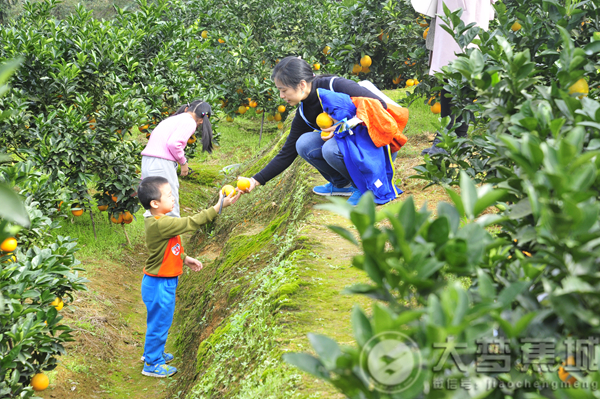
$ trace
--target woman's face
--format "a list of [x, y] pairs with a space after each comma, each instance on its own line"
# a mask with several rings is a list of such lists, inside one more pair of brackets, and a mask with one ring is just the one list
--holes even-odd
[[286, 101], [289, 105], [294, 106], [298, 105], [300, 102], [308, 96], [307, 87], [306, 81], [302, 80], [296, 89], [291, 87], [282, 85], [278, 79], [275, 79], [276, 86], [280, 92], [280, 98]]

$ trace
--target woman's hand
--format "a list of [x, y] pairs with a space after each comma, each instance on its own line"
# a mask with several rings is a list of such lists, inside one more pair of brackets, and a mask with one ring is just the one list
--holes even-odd
[[183, 165], [181, 165], [181, 167], [180, 176], [184, 177], [188, 175], [189, 173], [189, 164], [187, 163]]
[[184, 262], [191, 270], [196, 272], [202, 270], [203, 266], [201, 262], [196, 259], [186, 256]]
[[244, 190], [239, 190], [242, 191], [244, 193], [250, 193], [255, 187], [260, 186], [260, 183], [253, 178], [246, 178], [242, 176], [238, 176], [238, 180], [243, 179], [248, 179], [250, 182], [250, 186], [248, 189]]

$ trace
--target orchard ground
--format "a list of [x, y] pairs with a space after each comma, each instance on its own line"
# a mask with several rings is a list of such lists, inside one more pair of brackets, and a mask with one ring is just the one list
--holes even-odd
[[[140, 285], [146, 250], [144, 243], [142, 209], [135, 216], [134, 222], [126, 226], [132, 246], [128, 246], [121, 227], [110, 223], [105, 213], [100, 217], [95, 213], [98, 240], [94, 240], [89, 215], [65, 221], [58, 234], [68, 234], [79, 239], [81, 250], [78, 254], [89, 280], [89, 291], [79, 295], [63, 309], [66, 321], [75, 331], [76, 341], [67, 345], [68, 354], [62, 357], [58, 369], [48, 373], [51, 387], [38, 394], [44, 398], [144, 398], [183, 397], [178, 387], [184, 374], [168, 379], [151, 379], [141, 375], [146, 312], [141, 298]], [[306, 334], [312, 332], [328, 335], [341, 343], [351, 345], [354, 341], [349, 321], [351, 308], [357, 303], [368, 312], [371, 302], [365, 297], [348, 296], [339, 294], [345, 286], [367, 280], [363, 272], [351, 267], [352, 257], [358, 254], [358, 249], [325, 227], [332, 224], [351, 228], [349, 222], [327, 211], [311, 210], [305, 219], [299, 232], [308, 249], [297, 258], [301, 288], [292, 294], [294, 306], [280, 308], [277, 322], [282, 328], [282, 334], [276, 338], [282, 352], [311, 350]], [[260, 152], [273, 146], [283, 132], [276, 128], [276, 122], [266, 122], [260, 149], [258, 145], [260, 118], [247, 115], [230, 123], [222, 121], [220, 125], [221, 142], [212, 155], [200, 154], [190, 162], [194, 174], [181, 180], [182, 215], [189, 215], [212, 204], [219, 186], [235, 183], [236, 172], [223, 173], [223, 168], [235, 164], [252, 164]], [[409, 140], [396, 159], [397, 182], [404, 192], [400, 200], [411, 194], [419, 205], [426, 203], [433, 211], [438, 201], [447, 199], [444, 189], [436, 185], [424, 190], [426, 182], [408, 178], [415, 173], [411, 168], [422, 163], [421, 150], [429, 146], [433, 136], [433, 125], [437, 119], [421, 101], [410, 105], [410, 118], [405, 132]], [[207, 267], [217, 258], [225, 244], [208, 231], [203, 234], [185, 237], [186, 250], [197, 256]], [[297, 374], [294, 397], [311, 398], [343, 397], [332, 386], [296, 370], [290, 371]], [[166, 350], [175, 352], [174, 339], [179, 326], [174, 324]], [[306, 187], [325, 181], [313, 170]], [[324, 198], [310, 195], [308, 206], [326, 202]], [[393, 100], [403, 95], [403, 90], [385, 91]], [[224, 212], [237, 212], [235, 205]], [[174, 365], [181, 368], [176, 357]], [[289, 130], [289, 119], [284, 126]]]

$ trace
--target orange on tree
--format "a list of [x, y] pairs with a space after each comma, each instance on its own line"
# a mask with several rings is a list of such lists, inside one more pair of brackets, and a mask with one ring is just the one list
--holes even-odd
[[17, 261], [17, 259], [15, 255], [13, 254], [15, 253], [7, 253], [6, 256], [8, 256], [11, 262], [12, 261], [13, 263]]
[[581, 78], [574, 84], [569, 87], [569, 93], [570, 95], [577, 94], [581, 94], [580, 99], [588, 95], [589, 91], [589, 86], [586, 80], [582, 78]]
[[322, 51], [324, 55], [328, 55], [329, 51], [331, 48], [329, 46], [325, 46]]
[[431, 112], [435, 114], [440, 114], [441, 112], [441, 103], [437, 102], [437, 103], [430, 107]]
[[117, 218], [116, 216], [115, 218], [115, 214], [112, 214], [110, 218], [111, 222], [117, 224], [122, 224], [123, 222], [123, 213], [119, 213]]
[[280, 122], [277, 124], [277, 128], [281, 130], [282, 130], [284, 126], [282, 122]]
[[234, 119], [230, 116], [229, 115], [226, 117], [226, 121], [229, 122], [233, 122]]
[[5, 252], [12, 252], [16, 249], [18, 244], [16, 239], [12, 237], [9, 237], [4, 240], [0, 245], [0, 249]]
[[561, 381], [562, 381], [570, 385], [572, 385], [578, 380], [573, 376], [569, 373], [569, 372], [565, 370], [564, 366], [575, 366], [575, 360], [573, 356], [568, 356], [567, 361], [562, 363], [558, 370], [558, 375]]
[[34, 390], [35, 391], [42, 391], [46, 389], [49, 385], [49, 379], [45, 374], [41, 373], [36, 373], [38, 374], [35, 374], [30, 383]]
[[319, 63], [315, 63], [313, 66], [314, 69], [316, 70], [320, 70], [320, 66], [321, 67]]
[[98, 205], [98, 210], [102, 212], [107, 210], [108, 209], [108, 205]]
[[423, 38], [426, 39], [427, 39], [428, 34], [429, 30], [429, 28], [425, 29], [425, 30], [423, 34]]
[[429, 105], [431, 105], [431, 103], [435, 98], [435, 96], [432, 97], [431, 96], [427, 103]]
[[371, 66], [372, 65], [372, 61], [370, 56], [366, 55], [362, 57], [360, 61], [360, 65], [364, 68], [365, 67], [367, 68]]
[[317, 116], [316, 121], [317, 125], [322, 129], [330, 128], [333, 124], [333, 120], [327, 113], [323, 112], [324, 113], [321, 113]]
[[278, 105], [278, 112], [280, 113], [284, 113], [286, 111], [286, 107], [284, 105], [280, 105], [279, 107]]
[[196, 136], [194, 135], [192, 135], [187, 141], [188, 144], [192, 144], [196, 142], [197, 140]]
[[63, 309], [64, 303], [62, 299], [63, 298], [57, 297], [55, 299], [50, 305], [55, 307], [57, 311], [59, 311]]
[[245, 113], [247, 110], [245, 106], [244, 105], [240, 105], [238, 108], [238, 112], [241, 114], [245, 114]]
[[263, 110], [258, 108], [255, 109], [256, 114], [262, 114]]
[[272, 121], [274, 120], [274, 116], [270, 114], [267, 114], [267, 119], [268, 121]]
[[359, 74], [357, 73], [361, 72], [361, 70], [362, 68], [360, 64], [354, 64], [352, 69], [352, 73]]
[[78, 217], [82, 215], [83, 215], [84, 211], [82, 208], [75, 208], [77, 209], [72, 209], [71, 211], [74, 216]]
[[515, 21], [511, 27], [511, 29], [514, 33], [515, 32], [521, 29], [522, 28], [521, 24], [517, 21]]
[[208, 32], [205, 30], [201, 32], [201, 36], [204, 40], [205, 39], [208, 37]]
[[397, 85], [398, 83], [399, 85], [400, 81], [401, 77], [399, 75], [398, 77], [393, 79], [393, 83]]
[[282, 119], [282, 117], [280, 113], [275, 113], [274, 118], [275, 121], [281, 121]]
[[252, 108], [256, 108], [258, 104], [256, 101], [251, 101], [253, 100], [249, 101], [249, 107]]
[[422, 27], [427, 27], [430, 25], [425, 21], [421, 22], [418, 24]]
[[59, 203], [57, 209], [60, 210], [63, 203], [63, 201], [59, 201], [61, 202]]
[[239, 178], [237, 182], [237, 188], [240, 190], [245, 190], [249, 188], [250, 188], [251, 184], [250, 179], [246, 178]]
[[413, 79], [408, 79], [406, 82], [406, 87], [409, 87], [414, 86], [415, 83]]
[[362, 73], [369, 73], [370, 71], [369, 67], [362, 67], [361, 70]]
[[125, 211], [123, 214], [123, 221], [126, 222], [131, 222], [133, 220], [133, 216], [129, 211]]
[[218, 42], [222, 44], [225, 43], [225, 40], [221, 38], [220, 39], [219, 37]]
[[224, 185], [221, 191], [225, 196], [229, 196], [231, 193], [235, 193], [235, 189], [233, 186], [229, 185]]

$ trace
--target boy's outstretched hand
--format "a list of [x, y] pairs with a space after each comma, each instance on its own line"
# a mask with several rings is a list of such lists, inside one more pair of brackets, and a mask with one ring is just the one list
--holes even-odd
[[187, 256], [184, 260], [184, 264], [186, 264], [191, 270], [196, 272], [201, 271], [203, 267], [202, 263], [198, 260], [194, 258]]
[[214, 205], [214, 208], [217, 213], [220, 213], [221, 209], [221, 203], [223, 208], [227, 207], [231, 205], [235, 204], [240, 197], [242, 193], [239, 191], [234, 191], [227, 196], [224, 197], [224, 193], [220, 190], [219, 200], [218, 200], [217, 204]]

